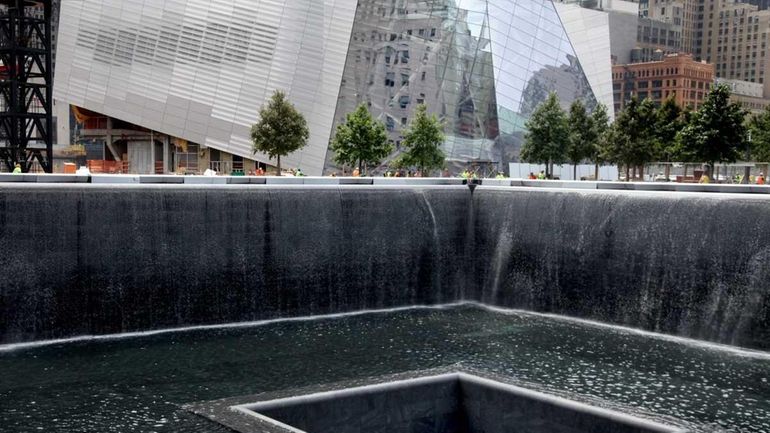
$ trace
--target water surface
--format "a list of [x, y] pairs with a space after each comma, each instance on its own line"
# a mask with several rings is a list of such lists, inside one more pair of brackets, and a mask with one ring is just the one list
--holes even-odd
[[698, 431], [770, 432], [770, 354], [749, 352], [645, 334], [617, 328], [518, 312], [500, 312], [469, 305], [438, 309], [415, 309], [303, 321], [276, 322], [259, 326], [186, 331], [112, 340], [80, 341], [0, 352], [0, 424], [3, 432], [180, 432], [224, 433], [229, 431], [180, 409], [184, 403], [458, 364], [505, 375], [530, 388], [685, 426]]

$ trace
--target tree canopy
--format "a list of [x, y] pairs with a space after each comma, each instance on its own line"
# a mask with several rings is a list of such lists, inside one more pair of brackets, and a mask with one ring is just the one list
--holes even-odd
[[640, 102], [636, 97], [632, 97], [618, 114], [607, 139], [607, 144], [604, 155], [607, 161], [615, 162], [626, 166], [628, 176], [628, 168], [642, 166], [653, 159], [654, 151], [654, 131], [656, 119], [656, 109], [654, 103], [648, 98]]
[[552, 92], [544, 102], [537, 107], [525, 125], [527, 130], [524, 143], [521, 150], [521, 159], [526, 162], [546, 165], [546, 175], [551, 177], [551, 164], [562, 164], [567, 157], [566, 150], [569, 138], [569, 128], [567, 116], [560, 106], [557, 95]]
[[751, 158], [756, 161], [766, 162], [770, 161], [770, 107], [769, 105], [762, 113], [752, 117], [749, 122], [749, 126], [751, 134]]
[[284, 92], [276, 90], [267, 104], [262, 106], [259, 112], [260, 120], [252, 126], [251, 133], [254, 153], [259, 152], [266, 153], [271, 159], [276, 157], [277, 161], [278, 176], [281, 174], [281, 157], [287, 155], [300, 149], [306, 145], [310, 133], [304, 116], [287, 100]]
[[408, 128], [402, 132], [404, 137], [402, 144], [406, 151], [401, 154], [395, 164], [402, 167], [415, 167], [424, 173], [434, 169], [442, 169], [445, 164], [445, 155], [441, 147], [444, 140], [443, 125], [435, 115], [428, 115], [426, 104], [419, 104], [415, 110], [413, 118]]
[[339, 164], [345, 164], [359, 167], [359, 171], [363, 174], [368, 166], [373, 166], [378, 164], [389, 154], [393, 151], [393, 147], [388, 141], [385, 126], [382, 122], [375, 120], [371, 115], [366, 105], [362, 103], [352, 112], [346, 115], [346, 123], [338, 125], [331, 147], [334, 153], [334, 161]]
[[725, 84], [716, 84], [707, 95], [704, 102], [699, 109], [691, 114], [689, 121], [679, 133], [677, 137], [679, 148], [684, 150], [690, 157], [697, 161], [707, 162], [712, 165], [716, 162], [733, 162], [742, 156], [745, 151], [748, 137], [747, 128], [744, 122], [746, 113], [739, 104], [730, 102], [730, 90]]
[[683, 112], [673, 97], [668, 97], [658, 109], [656, 115], [655, 126], [653, 132], [653, 159], [666, 162], [672, 161], [677, 156], [676, 135], [682, 128], [684, 124]]
[[573, 166], [573, 178], [577, 179], [577, 165], [582, 161], [592, 155], [594, 146], [597, 140], [597, 131], [593, 124], [593, 119], [588, 113], [583, 103], [579, 100], [575, 100], [570, 107], [568, 118], [569, 137], [566, 152], [567, 159]]

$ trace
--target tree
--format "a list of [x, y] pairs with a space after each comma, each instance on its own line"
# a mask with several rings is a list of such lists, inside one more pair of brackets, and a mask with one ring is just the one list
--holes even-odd
[[420, 172], [425, 173], [431, 170], [443, 168], [445, 163], [445, 155], [441, 147], [444, 140], [443, 125], [436, 116], [427, 114], [427, 105], [419, 104], [416, 109], [414, 116], [408, 128], [402, 132], [404, 137], [402, 144], [406, 151], [401, 154], [395, 164], [402, 167], [417, 167]]
[[770, 161], [770, 106], [767, 106], [763, 112], [752, 117], [749, 121], [749, 129], [751, 133], [751, 158], [755, 161], [766, 162]]
[[254, 153], [259, 152], [266, 153], [271, 159], [276, 158], [279, 177], [281, 173], [281, 157], [287, 155], [300, 149], [306, 145], [309, 134], [306, 120], [286, 98], [284, 92], [276, 90], [267, 105], [261, 107], [259, 112], [260, 120], [252, 126], [251, 133]]
[[367, 166], [379, 164], [393, 150], [393, 146], [389, 144], [384, 123], [374, 119], [365, 104], [360, 104], [355, 110], [347, 115], [345, 123], [338, 125], [335, 136], [331, 144], [331, 148], [334, 152], [334, 161], [339, 164], [358, 166], [359, 171], [363, 174]]
[[551, 178], [553, 164], [562, 164], [566, 158], [566, 150], [569, 139], [569, 128], [566, 115], [560, 105], [557, 95], [552, 92], [545, 101], [537, 107], [525, 125], [527, 130], [524, 143], [521, 150], [521, 159], [526, 162], [546, 165], [546, 177]]
[[599, 104], [594, 110], [591, 115], [591, 124], [594, 130], [594, 134], [595, 140], [592, 144], [588, 158], [595, 163], [595, 180], [599, 180], [599, 166], [606, 162], [605, 157], [608, 140], [608, 132], [610, 128], [609, 118], [607, 108], [604, 104]]
[[745, 112], [739, 104], [729, 102], [730, 90], [725, 84], [718, 84], [711, 89], [700, 108], [690, 116], [689, 122], [680, 132], [677, 137], [678, 143], [681, 150], [692, 155], [698, 161], [707, 163], [712, 167], [715, 162], [734, 162], [741, 156], [746, 147], [748, 137], [745, 122]]
[[[654, 135], [654, 159], [664, 162], [671, 162], [676, 155], [677, 157], [678, 148], [676, 145], [676, 136], [683, 126], [683, 112], [673, 97], [668, 97], [657, 111], [655, 127], [653, 131]], [[666, 165], [665, 170], [665, 177], [669, 180], [670, 169], [670, 165]]]
[[567, 158], [573, 166], [573, 179], [577, 180], [577, 165], [583, 160], [589, 157], [592, 152], [592, 147], [596, 141], [596, 132], [593, 123], [593, 119], [589, 116], [583, 103], [579, 100], [576, 100], [571, 104], [568, 119], [569, 138], [566, 153]]
[[630, 180], [630, 168], [642, 167], [651, 160], [654, 152], [654, 130], [656, 118], [656, 111], [654, 103], [650, 100], [646, 99], [640, 103], [636, 97], [632, 97], [618, 115], [608, 138], [606, 153], [605, 157], [610, 161], [616, 162], [626, 166], [626, 180]]

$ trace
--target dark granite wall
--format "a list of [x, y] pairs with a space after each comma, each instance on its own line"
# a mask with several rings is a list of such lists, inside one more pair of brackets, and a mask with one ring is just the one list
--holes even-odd
[[580, 192], [478, 187], [472, 195], [467, 187], [288, 187], [190, 186], [4, 185], [0, 192], [0, 343], [261, 319], [468, 300], [509, 307], [576, 316], [667, 333], [756, 348], [770, 348], [770, 199], [756, 196], [629, 192]]
[[[672, 433], [681, 431], [676, 428], [639, 419], [509, 386], [503, 383], [463, 374], [459, 375], [447, 375], [395, 382], [384, 385], [348, 389], [324, 394], [306, 395], [300, 394], [289, 400], [270, 400], [244, 405], [251, 411], [309, 433], [513, 433]], [[259, 429], [268, 433], [284, 430], [267, 425]]]
[[339, 397], [333, 396], [310, 402], [301, 399], [297, 404], [278, 406], [268, 410], [254, 409], [259, 413], [309, 433], [369, 433], [373, 432], [392, 433], [469, 433], [465, 412], [461, 406], [459, 384], [456, 380], [442, 380], [423, 384], [395, 387], [385, 391], [376, 391], [362, 390]]
[[555, 404], [540, 397], [529, 396], [496, 386], [482, 385], [473, 379], [461, 380], [462, 404], [466, 413], [470, 433], [649, 433], [673, 432], [674, 428], [657, 428], [604, 414], [600, 416], [584, 407], [570, 407], [572, 403]]

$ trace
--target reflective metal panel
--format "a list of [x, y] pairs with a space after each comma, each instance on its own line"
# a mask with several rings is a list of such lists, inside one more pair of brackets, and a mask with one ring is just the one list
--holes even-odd
[[[258, 120], [258, 109], [276, 89], [285, 90], [295, 105], [306, 117], [310, 128], [309, 146], [283, 160], [286, 166], [300, 166], [308, 174], [321, 174], [333, 118], [335, 101], [337, 96], [356, 4], [354, 0], [69, 0], [62, 3], [55, 88], [57, 99], [155, 130], [238, 155], [252, 157], [249, 127]], [[267, 156], [257, 155], [260, 160], [267, 161]]]

